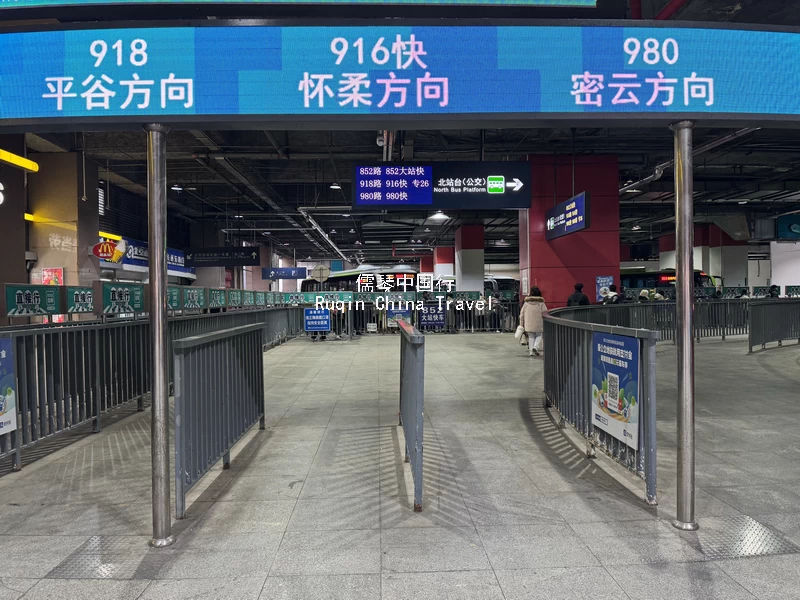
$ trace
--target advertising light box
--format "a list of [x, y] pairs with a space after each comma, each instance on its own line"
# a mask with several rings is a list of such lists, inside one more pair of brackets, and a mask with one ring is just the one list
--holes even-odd
[[589, 226], [589, 204], [588, 193], [584, 192], [558, 204], [546, 212], [546, 239], [550, 240], [583, 230]]
[[751, 122], [753, 116], [784, 121], [800, 118], [796, 76], [800, 71], [800, 34], [794, 32], [638, 26], [632, 23], [597, 26], [555, 25], [413, 25], [401, 23], [353, 26], [267, 26], [258, 24], [110, 29], [79, 29], [0, 33], [0, 54], [8, 58], [0, 66], [0, 126], [61, 126], [77, 130], [84, 124], [111, 126], [120, 122], [213, 123], [247, 122], [330, 123], [344, 125], [400, 123], [433, 117], [499, 123], [555, 119], [572, 122], [577, 118], [629, 124], [636, 119], [667, 124], [682, 119], [713, 118], [715, 122]]
[[410, 163], [365, 165], [356, 165], [354, 169], [353, 186], [353, 205], [358, 208], [459, 209], [521, 209], [530, 208], [531, 190], [531, 167], [527, 162], [515, 161], [501, 162], [437, 162], [425, 164]]

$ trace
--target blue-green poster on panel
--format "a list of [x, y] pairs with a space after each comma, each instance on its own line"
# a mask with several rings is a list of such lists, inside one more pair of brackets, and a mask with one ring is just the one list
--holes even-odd
[[593, 333], [591, 361], [592, 376], [591, 380], [592, 416], [593, 426], [604, 431], [634, 449], [638, 447], [639, 408], [640, 394], [639, 353], [639, 342], [637, 338], [600, 333]]
[[16, 399], [16, 380], [15, 367], [14, 344], [12, 338], [8, 337], [0, 337], [0, 435], [16, 430], [17, 426]]

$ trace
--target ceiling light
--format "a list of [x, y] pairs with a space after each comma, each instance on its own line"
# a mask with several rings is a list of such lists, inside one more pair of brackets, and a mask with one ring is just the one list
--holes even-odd
[[739, 199], [738, 204], [743, 205], [748, 203], [748, 200], [740, 200]]
[[286, 243], [282, 244], [285, 246], [289, 246], [290, 244], [288, 242]]
[[428, 228], [425, 228], [424, 232], [427, 232], [425, 233], [432, 231]]
[[340, 185], [336, 182], [335, 182], [330, 185], [330, 189], [335, 190], [340, 190], [342, 189]]
[[269, 234], [269, 232], [262, 232], [263, 237], [264, 236], [268, 236]]
[[636, 231], [641, 230], [641, 226], [639, 225], [634, 225], [632, 228], [633, 231]]
[[407, 240], [403, 239], [400, 239], [396, 240], [392, 240], [392, 243], [395, 244], [402, 244], [407, 242]]
[[642, 190], [635, 188], [631, 189], [626, 190], [626, 193], [642, 193]]
[[358, 240], [356, 240], [354, 244], [357, 245], [361, 245], [361, 242]]
[[183, 191], [184, 188], [178, 183], [177, 182], [173, 184], [170, 189], [174, 191], [179, 192]]
[[353, 234], [357, 232], [355, 230], [351, 228], [349, 231], [350, 234]]
[[441, 211], [437, 211], [437, 212], [429, 218], [433, 219], [444, 220], [450, 218]]
[[185, 187], [186, 191], [196, 191], [197, 188], [195, 187]]
[[335, 234], [337, 233], [334, 227], [333, 230], [332, 228], [330, 232], [331, 234]]
[[380, 241], [378, 240], [366, 240], [365, 243], [370, 244], [380, 244]]
[[233, 215], [233, 218], [238, 219], [240, 219], [244, 217], [241, 215]]
[[343, 214], [340, 216], [347, 218], [351, 216], [349, 213], [347, 214]]

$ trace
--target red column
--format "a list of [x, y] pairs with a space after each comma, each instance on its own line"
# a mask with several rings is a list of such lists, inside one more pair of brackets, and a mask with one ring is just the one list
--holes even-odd
[[456, 285], [457, 291], [477, 291], [482, 292], [484, 288], [484, 225], [463, 225], [456, 230], [455, 237], [455, 265]]
[[433, 256], [434, 272], [437, 275], [447, 275], [452, 276], [456, 273], [454, 272], [455, 256], [455, 247], [435, 247]]
[[427, 273], [432, 273], [434, 269], [434, 259], [432, 255], [430, 256], [424, 256], [420, 258], [420, 272]]
[[595, 294], [595, 277], [612, 275], [619, 286], [620, 260], [619, 219], [619, 192], [618, 162], [616, 156], [591, 156], [575, 158], [575, 193], [589, 192], [589, 225], [585, 230], [550, 241], [545, 239], [547, 210], [572, 196], [572, 156], [537, 156], [530, 158], [532, 170], [532, 197], [530, 211], [520, 211], [520, 265], [522, 285], [528, 287], [521, 292], [526, 295], [534, 284], [539, 287], [549, 307], [564, 306], [576, 282], [584, 283], [584, 291], [594, 302]]

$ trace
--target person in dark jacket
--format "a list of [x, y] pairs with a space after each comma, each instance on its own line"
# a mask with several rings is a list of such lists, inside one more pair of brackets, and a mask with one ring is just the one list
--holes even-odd
[[769, 289], [768, 296], [770, 298], [779, 298], [780, 294], [780, 290], [779, 286], [775, 285], [771, 285]]
[[608, 292], [604, 298], [603, 304], [619, 304], [621, 301], [620, 297], [617, 292], [617, 286], [612, 284], [608, 287]]
[[574, 286], [574, 292], [569, 297], [567, 303], [567, 307], [574, 306], [580, 306], [589, 305], [590, 303], [588, 296], [582, 292], [584, 285], [581, 283], [576, 283]]

